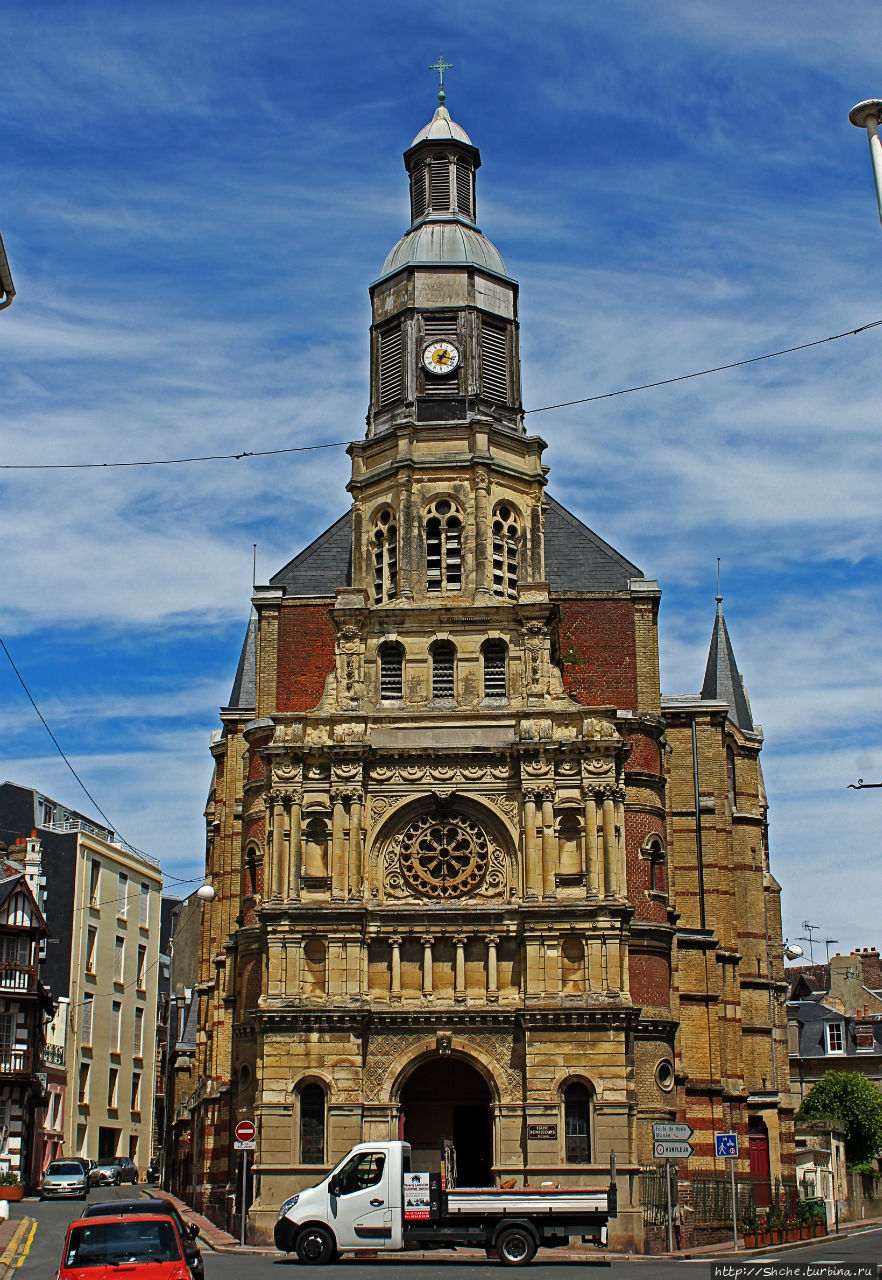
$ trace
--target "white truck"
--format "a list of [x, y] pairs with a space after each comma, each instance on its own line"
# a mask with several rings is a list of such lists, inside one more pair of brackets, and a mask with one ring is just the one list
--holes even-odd
[[302, 1263], [316, 1265], [333, 1261], [340, 1252], [384, 1252], [464, 1247], [482, 1248], [508, 1266], [528, 1265], [539, 1247], [564, 1247], [572, 1236], [599, 1246], [606, 1245], [608, 1220], [616, 1216], [616, 1190], [613, 1158], [609, 1187], [569, 1187], [461, 1188], [456, 1186], [455, 1153], [448, 1142], [443, 1146], [440, 1174], [412, 1171], [410, 1144], [401, 1141], [358, 1144], [322, 1181], [283, 1202], [274, 1230], [275, 1246], [284, 1253], [294, 1252]]

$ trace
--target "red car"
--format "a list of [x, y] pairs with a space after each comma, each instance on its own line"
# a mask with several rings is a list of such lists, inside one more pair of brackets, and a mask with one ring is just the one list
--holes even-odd
[[55, 1280], [118, 1280], [123, 1273], [128, 1280], [191, 1280], [190, 1274], [176, 1227], [170, 1218], [157, 1215], [134, 1214], [110, 1217], [94, 1217], [74, 1221], [69, 1225], [62, 1260]]

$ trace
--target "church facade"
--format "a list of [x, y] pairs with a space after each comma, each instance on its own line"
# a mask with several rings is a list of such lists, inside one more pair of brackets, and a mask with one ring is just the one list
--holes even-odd
[[769, 871], [760, 747], [719, 606], [702, 694], [661, 698], [657, 640], [658, 586], [546, 493], [545, 441], [526, 433], [520, 395], [517, 285], [476, 223], [478, 151], [442, 105], [405, 154], [413, 220], [372, 286], [370, 403], [365, 438], [351, 444], [350, 510], [253, 595], [253, 612], [229, 703], [211, 743], [216, 768], [207, 809], [207, 870], [218, 896], [204, 911], [201, 945], [196, 1089], [189, 1100], [195, 1204], [221, 1218], [238, 1173], [231, 1133], [238, 1119], [254, 1118], [258, 1134], [249, 1222], [253, 1239], [268, 1239], [281, 1200], [319, 1178], [357, 1141], [403, 1136], [414, 1148], [414, 1167], [436, 1168], [441, 1138], [455, 1139], [461, 1183], [603, 1181], [615, 1152], [620, 1188], [619, 1245], [641, 1246], [640, 1168], [652, 1164], [652, 1122], [689, 1121], [697, 1155], [679, 1170], [686, 1192], [690, 1168], [714, 1169], [713, 1131], [743, 1134], [743, 1172], [754, 1149], [779, 1176], [792, 1166], [778, 889]]

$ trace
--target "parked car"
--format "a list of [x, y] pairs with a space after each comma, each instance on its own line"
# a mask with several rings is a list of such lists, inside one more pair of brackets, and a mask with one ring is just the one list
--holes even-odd
[[147, 1183], [154, 1184], [158, 1183], [160, 1177], [161, 1157], [158, 1155], [154, 1155], [149, 1162], [146, 1172], [145, 1179]]
[[174, 1223], [181, 1241], [186, 1261], [194, 1280], [204, 1280], [204, 1264], [200, 1251], [195, 1242], [198, 1237], [198, 1229], [194, 1224], [184, 1221], [174, 1203], [157, 1197], [135, 1200], [124, 1200], [93, 1202], [83, 1212], [84, 1218], [140, 1214], [169, 1216]]
[[130, 1157], [114, 1156], [98, 1160], [92, 1176], [95, 1185], [119, 1185], [124, 1182], [138, 1184], [138, 1170]]
[[50, 1162], [43, 1175], [40, 1192], [40, 1199], [64, 1197], [86, 1198], [88, 1194], [88, 1177], [82, 1161], [74, 1159], [63, 1159]]
[[120, 1267], [125, 1266], [126, 1280], [192, 1280], [184, 1256], [181, 1241], [174, 1223], [168, 1215], [158, 1216], [133, 1214], [113, 1217], [94, 1217], [76, 1220], [69, 1225], [57, 1280], [81, 1280], [85, 1273], [89, 1280], [115, 1280], [120, 1274]]

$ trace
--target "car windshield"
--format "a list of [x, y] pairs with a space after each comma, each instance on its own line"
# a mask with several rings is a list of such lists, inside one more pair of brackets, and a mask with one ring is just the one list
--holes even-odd
[[72, 1161], [56, 1161], [50, 1163], [45, 1170], [45, 1175], [82, 1175], [84, 1171], [80, 1164]]
[[183, 1260], [175, 1228], [170, 1221], [146, 1220], [139, 1221], [102, 1222], [77, 1224], [71, 1228], [66, 1247], [64, 1265], [69, 1268], [81, 1268], [125, 1263], [170, 1262]]

